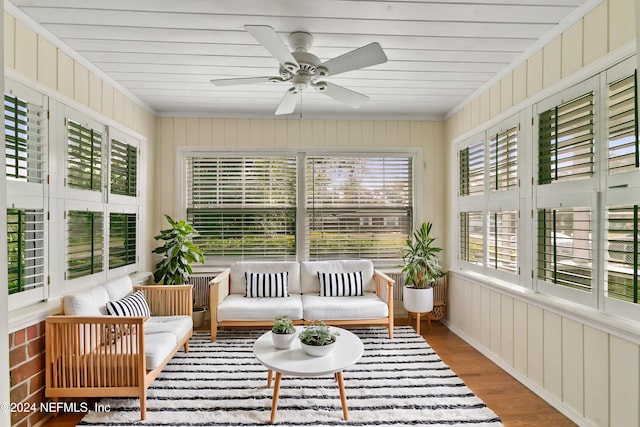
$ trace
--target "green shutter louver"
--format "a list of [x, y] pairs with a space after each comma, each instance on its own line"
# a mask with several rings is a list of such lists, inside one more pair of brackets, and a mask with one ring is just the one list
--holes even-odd
[[594, 172], [595, 153], [594, 142], [594, 94], [592, 92], [544, 112], [539, 117], [539, 135], [538, 178], [541, 185], [554, 182], [567, 181], [588, 178], [592, 176]]
[[46, 175], [46, 154], [44, 149], [45, 121], [43, 108], [13, 96], [5, 95], [4, 99], [5, 117], [5, 133], [6, 175], [8, 179], [40, 184], [44, 182]]
[[495, 135], [489, 139], [489, 187], [491, 191], [502, 191], [517, 188], [518, 182], [517, 159], [517, 126]]
[[640, 157], [638, 125], [637, 71], [633, 74], [610, 84], [609, 89], [608, 107], [609, 123], [608, 135], [609, 141], [608, 147], [609, 169], [609, 174], [616, 174], [636, 170], [640, 167]]
[[69, 211], [67, 214], [67, 278], [68, 280], [93, 274], [103, 271], [103, 213], [99, 212], [77, 211]]
[[136, 235], [137, 231], [136, 224], [136, 214], [116, 213], [110, 213], [109, 220], [109, 269], [112, 269], [136, 263]]
[[296, 187], [297, 173], [296, 158], [287, 156], [223, 157], [189, 156], [187, 160], [187, 217], [200, 235], [194, 239], [208, 259], [219, 257], [239, 257], [245, 259], [296, 259]]
[[135, 197], [137, 194], [137, 151], [136, 147], [114, 139], [111, 139], [110, 175], [111, 193], [114, 194]]
[[67, 183], [69, 187], [74, 188], [95, 191], [102, 191], [102, 143], [103, 135], [97, 131], [81, 125], [68, 119], [67, 126]]

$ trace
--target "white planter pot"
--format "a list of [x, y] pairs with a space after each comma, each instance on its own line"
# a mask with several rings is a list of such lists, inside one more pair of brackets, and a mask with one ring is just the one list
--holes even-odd
[[272, 332], [272, 339], [274, 346], [278, 349], [289, 349], [292, 345], [298, 333], [284, 334], [277, 334]]
[[410, 288], [405, 286], [403, 289], [403, 301], [405, 310], [414, 313], [427, 313], [433, 311], [433, 288]]
[[316, 346], [305, 344], [301, 342], [301, 346], [303, 350], [306, 354], [310, 356], [319, 357], [327, 355], [332, 352], [335, 347], [335, 343], [338, 341], [334, 341], [334, 342], [328, 345], [320, 346]]

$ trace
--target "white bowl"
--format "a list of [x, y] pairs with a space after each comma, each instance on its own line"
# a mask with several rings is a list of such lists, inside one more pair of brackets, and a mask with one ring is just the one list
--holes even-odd
[[334, 342], [328, 345], [320, 346], [309, 345], [301, 342], [301, 346], [304, 352], [308, 355], [318, 357], [327, 355], [332, 352], [335, 347], [336, 340]]
[[276, 349], [290, 349], [294, 341], [297, 336], [297, 333], [285, 334], [278, 334], [272, 332], [272, 340]]

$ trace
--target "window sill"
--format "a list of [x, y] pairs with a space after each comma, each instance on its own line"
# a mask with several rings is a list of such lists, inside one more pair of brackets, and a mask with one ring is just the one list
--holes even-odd
[[472, 280], [481, 286], [492, 289], [526, 303], [531, 304], [564, 317], [630, 341], [640, 345], [640, 323], [632, 320], [606, 313], [602, 311], [558, 298], [537, 293], [527, 288], [475, 272], [457, 270], [453, 270], [448, 273], [466, 280]]
[[8, 332], [11, 333], [24, 329], [45, 320], [50, 315], [55, 314], [60, 312], [61, 306], [59, 298], [48, 301], [39, 303], [9, 312]]

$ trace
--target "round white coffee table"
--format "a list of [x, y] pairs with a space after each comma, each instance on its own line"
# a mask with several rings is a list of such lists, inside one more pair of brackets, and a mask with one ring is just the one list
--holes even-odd
[[[331, 353], [325, 356], [317, 357], [309, 356], [302, 350], [300, 342], [297, 338], [290, 349], [276, 349], [273, 343], [270, 330], [254, 342], [253, 351], [258, 361], [268, 369], [268, 375], [267, 386], [270, 387], [271, 383], [272, 371], [276, 372], [272, 402], [271, 424], [275, 423], [280, 384], [282, 375], [299, 376], [318, 376], [334, 374], [339, 386], [344, 421], [348, 419], [348, 413], [342, 371], [354, 365], [362, 356], [364, 349], [362, 342], [357, 336], [347, 330], [331, 327], [340, 334], [337, 339], [336, 346]], [[300, 332], [303, 326], [296, 326], [296, 332]]]

